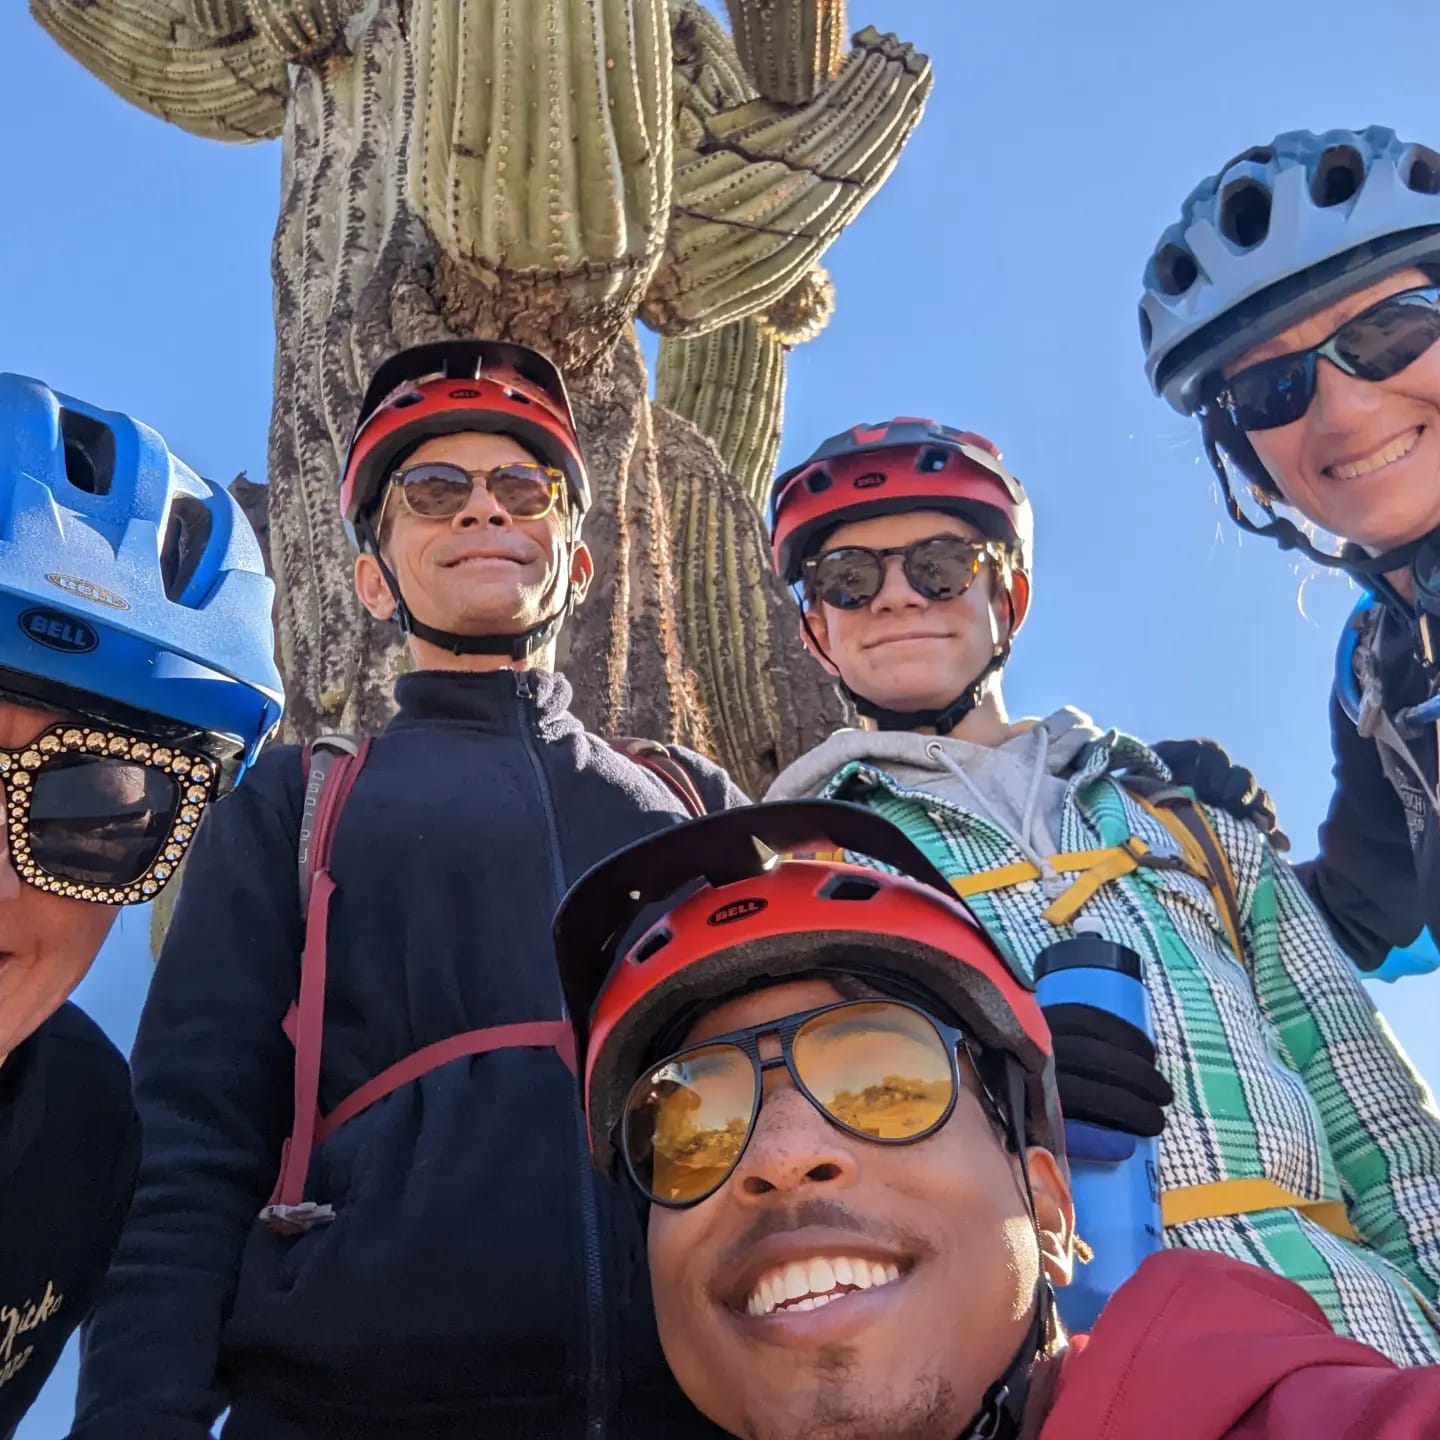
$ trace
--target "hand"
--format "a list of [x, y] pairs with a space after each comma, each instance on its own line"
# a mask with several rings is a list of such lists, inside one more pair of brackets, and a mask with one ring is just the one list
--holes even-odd
[[1289, 838], [1280, 827], [1272, 797], [1261, 787], [1252, 771], [1234, 763], [1226, 750], [1213, 740], [1165, 740], [1150, 747], [1171, 771], [1175, 784], [1190, 788], [1202, 803], [1216, 806], [1238, 819], [1254, 823], [1282, 853], [1290, 848]]
[[1172, 1087], [1156, 1067], [1155, 1047], [1142, 1031], [1114, 1014], [1087, 1005], [1063, 1004], [1047, 1007], [1045, 1015], [1053, 1037], [1058, 1093], [1066, 1122], [1082, 1122], [1135, 1136], [1156, 1136], [1164, 1129], [1164, 1109], [1173, 1101]]

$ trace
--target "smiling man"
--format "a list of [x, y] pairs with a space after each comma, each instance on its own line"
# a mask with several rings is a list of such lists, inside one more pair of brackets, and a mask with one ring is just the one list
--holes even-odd
[[[921, 852], [883, 819], [852, 806], [812, 800], [728, 812], [631, 846], [583, 877], [556, 917], [556, 947], [582, 1050], [591, 1151], [602, 1172], [623, 1171], [649, 1208], [650, 1270], [664, 1353], [688, 1396], [731, 1435], [750, 1440], [1333, 1440], [1425, 1440], [1440, 1435], [1440, 1369], [1399, 1370], [1374, 1351], [1336, 1336], [1302, 1290], [1274, 1276], [1216, 1255], [1174, 1252], [1151, 1257], [1113, 1299], [1092, 1336], [1068, 1342], [1055, 1320], [1053, 1288], [1070, 1277], [1075, 1237], [1050, 1036], [1034, 998]], [[845, 863], [774, 859], [800, 849], [849, 851], [890, 867], [887, 874]]]
[[[396, 683], [397, 716], [343, 776], [350, 793], [318, 778], [324, 753], [279, 749], [201, 834], [147, 1005], [133, 1064], [147, 1142], [136, 1207], [84, 1356], [77, 1437], [201, 1440], [224, 1407], [228, 1440], [443, 1440], [701, 1436], [710, 1428], [683, 1408], [662, 1362], [644, 1290], [634, 1215], [586, 1167], [569, 1040], [547, 925], [569, 881], [614, 847], [676, 823], [685, 807], [655, 776], [583, 730], [554, 664], [556, 636], [594, 577], [580, 529], [591, 491], [563, 383], [548, 360], [521, 347], [477, 341], [429, 345], [391, 357], [369, 386], [342, 478], [341, 505], [359, 544], [355, 586], [371, 613], [403, 627], [414, 669]], [[743, 799], [715, 766], [689, 755], [686, 762], [710, 809]]]
[[[853, 696], [867, 724], [834, 734], [780, 775], [768, 798], [831, 797], [857, 801], [899, 824], [968, 901], [1018, 972], [1028, 975], [1047, 946], [1090, 932], [1140, 956], [1164, 1084], [1140, 1095], [1110, 1082], [1124, 1050], [1078, 1011], [1056, 1027], [1058, 1077], [1068, 1119], [1132, 1134], [1158, 1134], [1167, 1245], [1212, 1250], [1267, 1267], [1305, 1287], [1337, 1328], [1407, 1365], [1440, 1361], [1433, 1307], [1440, 1288], [1440, 1118], [1297, 879], [1254, 823], [1176, 795], [1163, 763], [1141, 742], [1063, 707], [1042, 720], [1009, 718], [1001, 673], [1030, 608], [1035, 523], [1029, 498], [988, 440], [925, 420], [901, 419], [836, 435], [774, 484], [773, 534], [776, 569], [800, 590], [807, 641]], [[1071, 1157], [1093, 1158], [1094, 1129], [1072, 1135]]]

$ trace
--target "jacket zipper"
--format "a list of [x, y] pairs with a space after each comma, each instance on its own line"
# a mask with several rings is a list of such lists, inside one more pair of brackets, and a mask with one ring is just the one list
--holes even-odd
[[[586, 1389], [586, 1437], [604, 1437], [608, 1402], [605, 1365], [606, 1329], [603, 1301], [597, 1202], [583, 1115], [576, 1109], [575, 1124], [579, 1164], [579, 1194], [584, 1242], [588, 1323], [589, 1360]], [[523, 747], [531, 766], [546, 822], [552, 876], [556, 882], [553, 899], [556, 908], [562, 896], [564, 871], [553, 799], [530, 723], [528, 703], [534, 696], [526, 672], [515, 671]]]

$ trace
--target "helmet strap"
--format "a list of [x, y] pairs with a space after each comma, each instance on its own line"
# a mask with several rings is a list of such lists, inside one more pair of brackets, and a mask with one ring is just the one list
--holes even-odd
[[519, 633], [488, 635], [468, 635], [442, 630], [416, 618], [404, 599], [396, 576], [382, 555], [371, 523], [367, 517], [356, 522], [356, 530], [363, 546], [369, 549], [395, 602], [392, 620], [406, 636], [412, 635], [456, 656], [473, 654], [500, 655], [518, 662], [530, 659], [554, 640], [574, 608], [574, 589], [570, 581], [570, 567], [574, 554], [574, 533], [567, 547], [564, 572], [565, 598], [559, 609], [537, 625]]
[[1369, 556], [1361, 547], [1347, 542], [1338, 553], [1320, 550], [1296, 523], [1274, 514], [1268, 500], [1259, 500], [1269, 522], [1259, 525], [1245, 513], [1234, 496], [1228, 467], [1210, 427], [1202, 424], [1201, 431], [1206, 454], [1220, 483], [1224, 504], [1234, 523], [1247, 532], [1273, 540], [1282, 550], [1297, 550], [1322, 567], [1343, 570], [1376, 595], [1418, 641], [1415, 609], [1385, 576], [1414, 562], [1421, 551], [1440, 545], [1440, 530], [1377, 556]]
[[[1020, 1435], [1033, 1369], [1041, 1354], [1054, 1344], [1059, 1335], [1053, 1288], [1043, 1273], [1043, 1260], [1035, 1295], [1034, 1314], [1024, 1339], [1001, 1376], [987, 1391], [976, 1414], [956, 1440], [1015, 1440]], [[1025, 1132], [1025, 1073], [1017, 1060], [1007, 1053], [1003, 1056], [1008, 1140], [1019, 1159], [1026, 1202], [1039, 1247], [1039, 1225], [1026, 1157]]]

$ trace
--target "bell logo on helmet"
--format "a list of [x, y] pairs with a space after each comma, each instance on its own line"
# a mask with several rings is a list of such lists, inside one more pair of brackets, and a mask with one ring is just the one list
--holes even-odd
[[852, 483], [854, 489], [873, 489], [885, 484], [888, 477], [882, 472], [870, 472], [857, 477]]
[[721, 907], [707, 917], [707, 924], [711, 926], [721, 926], [753, 917], [767, 908], [768, 901], [758, 897], [738, 899]]
[[476, 389], [470, 388], [459, 388], [448, 391], [448, 398], [460, 400], [478, 399], [482, 397], [482, 392]]
[[20, 628], [29, 638], [51, 649], [67, 653], [82, 653], [95, 649], [99, 642], [98, 633], [85, 621], [61, 611], [37, 607], [23, 612], [19, 618]]
[[52, 572], [46, 574], [45, 579], [52, 585], [78, 597], [118, 610], [128, 610], [132, 607], [124, 598], [93, 582], [65, 574]]

